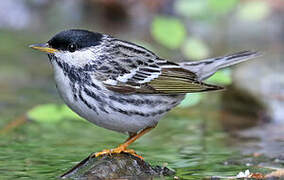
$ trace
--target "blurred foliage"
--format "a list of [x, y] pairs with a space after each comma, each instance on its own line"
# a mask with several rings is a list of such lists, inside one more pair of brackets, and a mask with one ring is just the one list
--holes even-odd
[[246, 1], [240, 9], [238, 13], [238, 17], [243, 20], [246, 21], [258, 21], [263, 19], [268, 16], [270, 10], [269, 5], [267, 1], [248, 1], [247, 3]]
[[[231, 70], [229, 69], [224, 69], [226, 70], [221, 70], [217, 72], [207, 80], [206, 79], [207, 83], [222, 85], [228, 85], [232, 83], [231, 74]], [[186, 94], [185, 99], [180, 103], [178, 107], [185, 108], [189, 107], [194, 106], [200, 103], [202, 99], [206, 97], [206, 95], [202, 93], [193, 93], [191, 94]]]
[[233, 10], [236, 6], [238, 4], [239, 0], [223, 0], [225, 1], [219, 0], [178, 0], [176, 1], [175, 2], [174, 7], [177, 13], [180, 15], [190, 18], [197, 19], [210, 20], [217, 16], [226, 14]]
[[29, 110], [27, 114], [29, 119], [30, 119], [37, 122], [42, 122], [53, 123], [61, 121], [65, 119], [83, 119], [80, 117], [68, 107], [65, 105], [47, 104], [43, 104], [45, 105], [39, 105]]
[[201, 101], [203, 94], [199, 93], [194, 93], [192, 94], [186, 94], [185, 98], [178, 106], [178, 107], [185, 108], [196, 105], [197, 104]]
[[[198, 34], [191, 33], [189, 37], [187, 37], [189, 33], [186, 32], [192, 32], [194, 22], [202, 22], [201, 19], [207, 21], [218, 21], [222, 22], [229, 13], [235, 13], [240, 20], [249, 21], [257, 21], [266, 17], [269, 15], [269, 5], [267, 1], [249, 1], [241, 2], [238, 0], [206, 0], [202, 1], [198, 0], [175, 0], [174, 3], [174, 9], [175, 13], [181, 16], [184, 16], [184, 18], [178, 18], [175, 16], [164, 16], [158, 15], [154, 17], [150, 31], [154, 39], [163, 46], [170, 49], [175, 50], [179, 50], [183, 53], [186, 58], [196, 60], [209, 57], [211, 47], [208, 46], [206, 41], [203, 40], [202, 36], [198, 36]], [[228, 80], [220, 80], [223, 82], [228, 82]], [[222, 78], [217, 77], [216, 80], [217, 81]]]
[[153, 21], [152, 24], [151, 32], [155, 40], [163, 45], [168, 48], [173, 49], [179, 48], [183, 42], [186, 36], [186, 30], [184, 25], [179, 19], [172, 17], [160, 16], [156, 16]]
[[211, 83], [215, 83], [223, 85], [230, 85], [232, 82], [231, 74], [231, 70], [229, 69], [223, 69], [225, 70], [221, 70], [217, 72], [207, 80], [207, 81]]
[[182, 51], [186, 58], [187, 57], [188, 59], [197, 60], [207, 58], [209, 55], [209, 51], [210, 51], [208, 47], [205, 42], [200, 39], [201, 38], [193, 37], [189, 37], [185, 42], [182, 48]]
[[229, 12], [238, 4], [239, 0], [222, 0], [224, 1], [216, 0], [208, 0], [208, 3], [209, 9], [218, 14], [225, 14]]
[[[210, 48], [204, 40], [196, 35], [192, 34], [188, 37], [186, 31], [190, 32], [192, 28], [191, 26], [187, 26], [188, 22], [201, 19], [210, 21], [215, 20], [216, 22], [216, 17], [220, 17], [225, 16], [229, 13], [236, 9], [236, 7], [239, 3], [239, 0], [228, 0], [224, 1], [216, 0], [206, 0], [202, 1], [198, 0], [176, 0], [174, 4], [174, 8], [177, 14], [185, 17], [184, 19], [180, 18], [178, 19], [173, 16], [156, 16], [152, 23], [151, 29], [151, 33], [154, 39], [163, 46], [170, 49], [174, 50], [179, 51], [188, 59], [193, 60], [198, 60], [208, 58], [210, 55]], [[223, 70], [216, 73], [211, 77], [209, 78], [208, 82], [223, 85], [228, 85], [232, 83], [230, 74], [230, 70]], [[202, 99], [204, 95], [194, 93], [186, 96], [179, 107], [186, 107], [193, 106], [199, 103]], [[259, 9], [263, 11], [263, 4], [254, 2], [252, 3], [256, 3], [256, 7], [247, 7], [250, 9]], [[245, 10], [240, 9], [241, 14], [245, 14]], [[243, 8], [247, 9], [245, 6]]]
[[206, 17], [207, 15], [207, 13], [203, 13], [207, 11], [207, 2], [204, 0], [205, 1], [195, 0], [179, 0], [175, 1], [174, 7], [176, 11], [178, 14], [186, 17], [197, 18]]

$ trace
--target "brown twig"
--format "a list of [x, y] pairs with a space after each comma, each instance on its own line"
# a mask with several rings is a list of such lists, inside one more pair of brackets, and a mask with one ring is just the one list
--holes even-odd
[[3, 127], [5, 128], [0, 129], [0, 135], [3, 134], [5, 134], [9, 132], [18, 127], [27, 122], [27, 118], [26, 115], [22, 115], [18, 117], [14, 120], [9, 123], [5, 126]]

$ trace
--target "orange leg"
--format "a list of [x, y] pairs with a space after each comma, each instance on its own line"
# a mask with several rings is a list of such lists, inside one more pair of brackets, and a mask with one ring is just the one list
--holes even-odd
[[119, 153], [124, 152], [129, 153], [142, 159], [144, 158], [136, 154], [134, 150], [130, 149], [127, 149], [128, 146], [134, 142], [139, 138], [154, 128], [155, 127], [149, 127], [134, 135], [129, 137], [124, 143], [120, 145], [116, 148], [112, 149], [108, 149], [104, 150], [101, 152], [95, 153], [94, 157], [95, 156], [96, 157], [107, 154]]

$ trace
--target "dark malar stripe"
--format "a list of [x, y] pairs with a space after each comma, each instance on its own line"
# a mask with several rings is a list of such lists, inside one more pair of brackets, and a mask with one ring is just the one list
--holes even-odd
[[67, 63], [60, 61], [58, 61], [55, 57], [55, 60], [57, 64], [63, 71], [65, 76], [68, 76], [69, 80], [73, 82], [73, 83], [78, 82], [82, 82], [82, 81], [86, 76], [86, 75], [82, 70], [82, 68], [76, 68], [75, 66], [67, 64]]

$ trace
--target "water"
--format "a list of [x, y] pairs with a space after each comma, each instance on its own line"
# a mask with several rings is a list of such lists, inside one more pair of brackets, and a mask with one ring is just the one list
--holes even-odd
[[[6, 179], [21, 179], [30, 178], [45, 179], [57, 177], [69, 168], [73, 166], [92, 152], [100, 151], [105, 148], [111, 148], [122, 142], [126, 137], [117, 133], [102, 129], [82, 120], [69, 120], [65, 120], [54, 124], [50, 124], [31, 122], [27, 122], [19, 127], [7, 133], [1, 137], [0, 167], [1, 177]], [[244, 168], [242, 165], [223, 165], [227, 160], [240, 155], [225, 144], [227, 137], [222, 131], [215, 130], [210, 132], [210, 127], [203, 129], [202, 121], [196, 117], [187, 118], [177, 117], [174, 112], [163, 119], [157, 128], [147, 135], [139, 140], [131, 146], [148, 161], [154, 165], [162, 165], [166, 163], [168, 167], [175, 169], [177, 171], [177, 175], [188, 179], [216, 175], [234, 175]]]

